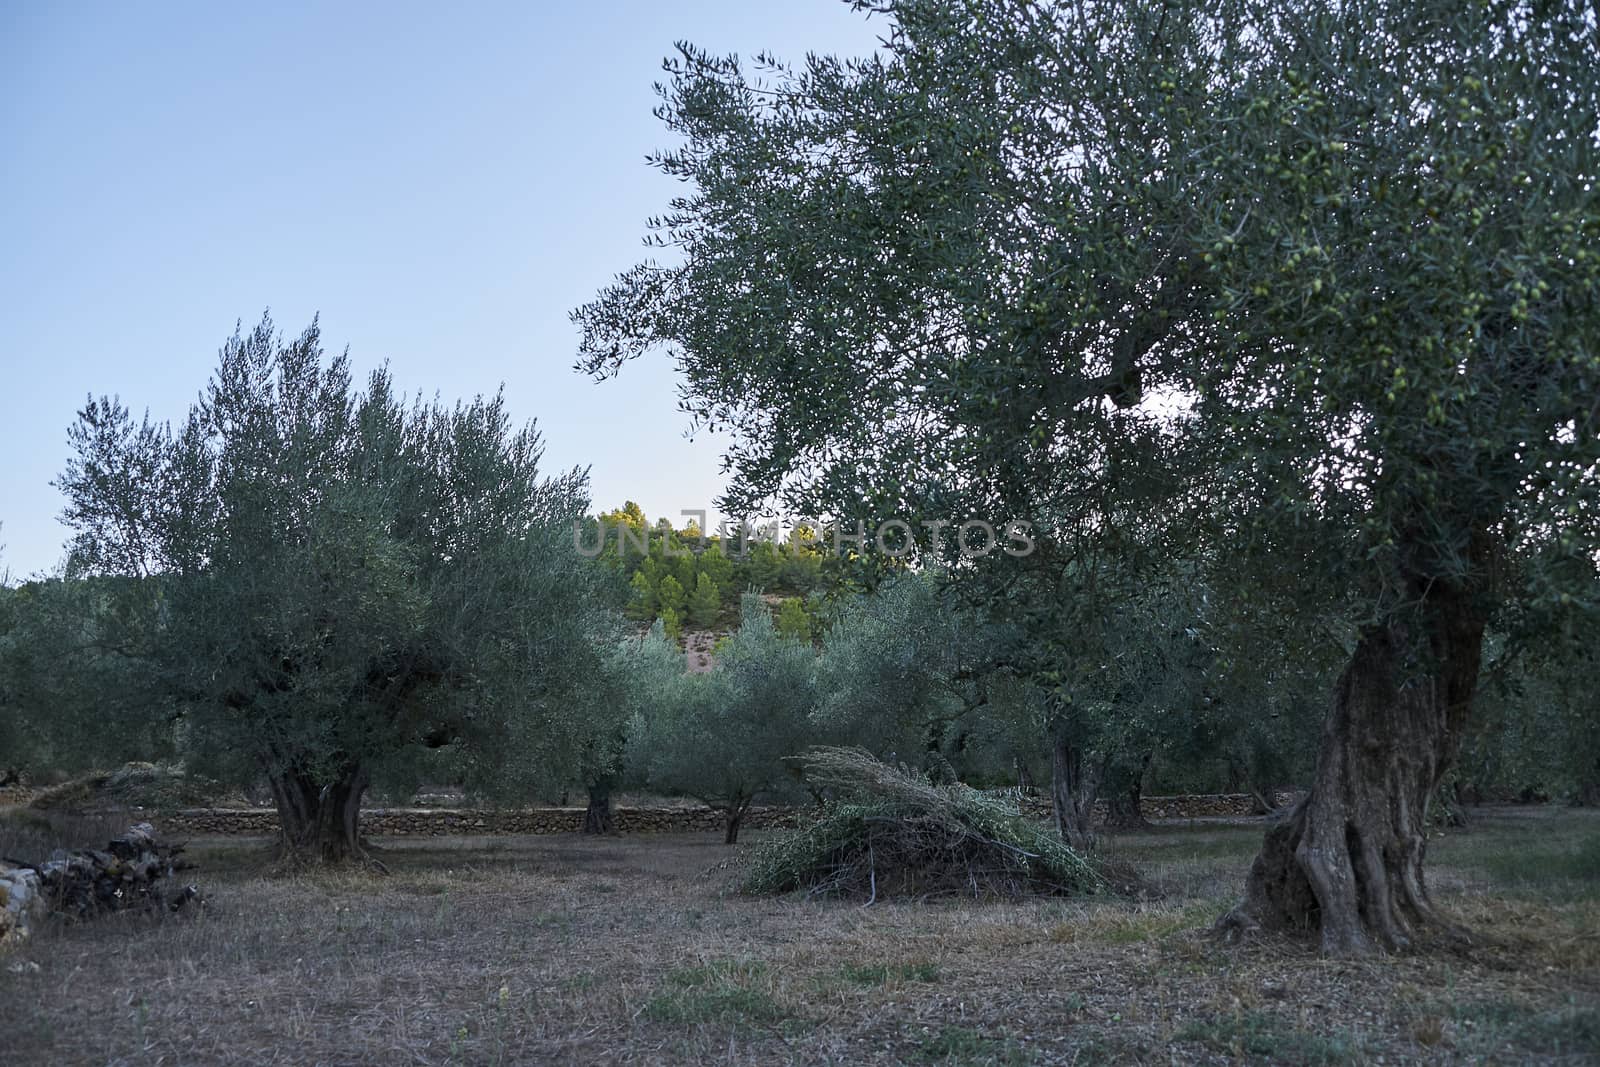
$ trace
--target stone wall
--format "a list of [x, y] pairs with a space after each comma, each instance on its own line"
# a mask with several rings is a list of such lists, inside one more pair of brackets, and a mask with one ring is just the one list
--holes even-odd
[[[364, 809], [361, 815], [361, 831], [370, 836], [533, 835], [581, 832], [586, 809], [569, 807], [518, 809]], [[273, 809], [241, 809], [209, 808], [145, 814], [165, 835], [229, 835], [268, 836], [278, 833], [278, 817]], [[643, 808], [619, 807], [614, 810], [614, 824], [619, 833], [639, 834], [722, 830], [722, 813], [706, 808]], [[794, 825], [801, 813], [795, 808], [759, 807], [750, 809], [742, 826], [751, 828]]]
[[29, 803], [33, 798], [36, 791], [29, 786], [13, 784], [15, 785], [0, 786], [0, 805], [19, 805]]
[[[1204, 818], [1245, 818], [1255, 814], [1255, 803], [1251, 794], [1199, 794], [1191, 795], [1142, 796], [1139, 813], [1147, 820], [1178, 820]], [[1041, 818], [1051, 818], [1052, 810], [1048, 796], [1041, 795], [1022, 798], [1021, 807], [1025, 813]], [[1280, 807], [1294, 803], [1300, 796], [1298, 792], [1279, 791], [1274, 798]], [[1095, 818], [1103, 820], [1109, 811], [1107, 801], [1101, 798], [1095, 806]]]
[[[516, 809], [369, 808], [361, 812], [362, 832], [371, 836], [534, 835], [580, 832], [585, 810], [576, 806]], [[166, 835], [226, 835], [271, 836], [278, 831], [276, 812], [271, 809], [206, 808], [140, 813]], [[617, 807], [613, 813], [616, 830], [624, 834], [720, 831], [723, 826], [722, 814], [707, 808], [670, 807]], [[1141, 812], [1148, 819], [1238, 818], [1252, 815], [1253, 801], [1248, 794], [1149, 796], [1142, 798]], [[743, 824], [746, 828], [792, 826], [805, 818], [810, 808], [758, 807], [750, 810]], [[1051, 817], [1049, 799], [1036, 795], [1022, 799], [1023, 812], [1038, 818]], [[1279, 804], [1292, 802], [1294, 794], [1280, 793]], [[1103, 802], [1097, 808], [1100, 817], [1107, 811]]]

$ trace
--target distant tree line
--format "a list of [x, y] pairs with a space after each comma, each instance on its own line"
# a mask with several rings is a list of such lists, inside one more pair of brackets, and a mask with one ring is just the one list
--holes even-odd
[[729, 535], [706, 534], [692, 523], [676, 531], [665, 517], [652, 526], [638, 504], [628, 500], [623, 507], [591, 518], [579, 541], [602, 546], [593, 556], [627, 580], [629, 592], [627, 616], [646, 623], [659, 620], [668, 639], [678, 641], [685, 629], [709, 630], [729, 628], [736, 621], [741, 596], [754, 589], [780, 598], [778, 625], [785, 634], [811, 637], [815, 628], [814, 615], [824, 612], [827, 598], [846, 584], [842, 567], [831, 565], [825, 542], [804, 526], [783, 540], [746, 529]]

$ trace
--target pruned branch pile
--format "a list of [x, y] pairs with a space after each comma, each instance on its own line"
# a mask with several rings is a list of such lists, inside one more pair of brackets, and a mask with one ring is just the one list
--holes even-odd
[[807, 782], [834, 797], [816, 822], [766, 841], [755, 856], [744, 888], [750, 893], [771, 894], [802, 890], [811, 895], [876, 900], [892, 897], [966, 896], [976, 898], [1014, 898], [1035, 894], [1078, 895], [1110, 891], [1106, 880], [1093, 864], [1040, 824], [1022, 816], [1014, 804], [959, 784], [939, 785], [881, 762], [860, 749], [816, 748], [804, 756]]

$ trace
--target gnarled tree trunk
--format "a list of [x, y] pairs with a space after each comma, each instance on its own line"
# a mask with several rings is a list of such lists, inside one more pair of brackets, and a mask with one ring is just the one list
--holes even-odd
[[311, 776], [296, 768], [272, 774], [269, 779], [280, 822], [280, 850], [285, 860], [299, 864], [334, 864], [360, 861], [382, 867], [368, 853], [359, 835], [359, 812], [364, 793], [370, 783], [365, 768], [358, 764], [349, 767], [333, 782], [319, 786]]
[[1141, 797], [1141, 788], [1136, 782], [1129, 789], [1110, 792], [1107, 798], [1107, 813], [1105, 824], [1107, 828], [1124, 830], [1144, 828], [1150, 825], [1143, 817], [1140, 809]]
[[1231, 748], [1226, 755], [1227, 777], [1227, 787], [1229, 792], [1243, 792], [1249, 795], [1251, 802], [1251, 814], [1256, 815], [1270, 815], [1279, 809], [1274, 787], [1257, 779], [1250, 769], [1250, 761]]
[[587, 786], [588, 800], [582, 832], [586, 834], [611, 836], [616, 833], [611, 799], [610, 783], [598, 783]]
[[1092, 849], [1096, 840], [1092, 824], [1094, 806], [1104, 768], [1092, 761], [1082, 747], [1076, 743], [1070, 725], [1064, 721], [1057, 721], [1052, 730], [1052, 770], [1051, 793], [1054, 816], [1060, 836], [1074, 849]]
[[1113, 789], [1107, 797], [1108, 808], [1106, 822], [1107, 827], [1122, 829], [1136, 829], [1150, 826], [1141, 811], [1142, 785], [1151, 760], [1151, 754], [1146, 752], [1136, 769], [1130, 773], [1122, 788]]
[[1368, 630], [1361, 638], [1336, 687], [1333, 703], [1323, 728], [1316, 771], [1309, 792], [1285, 818], [1270, 829], [1248, 876], [1244, 901], [1218, 923], [1218, 932], [1231, 938], [1258, 928], [1315, 932], [1325, 953], [1347, 956], [1407, 948], [1425, 927], [1457, 933], [1434, 909], [1423, 876], [1428, 802], [1455, 756], [1477, 684], [1485, 619], [1483, 606], [1466, 592], [1436, 586], [1421, 595], [1419, 629], [1397, 622]]
[[725, 845], [736, 845], [742, 824], [753, 802], [753, 796], [744, 796], [736, 795], [730, 799], [725, 808]]

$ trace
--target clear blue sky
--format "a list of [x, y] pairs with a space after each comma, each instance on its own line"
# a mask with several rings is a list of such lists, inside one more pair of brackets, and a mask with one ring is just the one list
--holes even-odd
[[681, 38], [718, 52], [869, 53], [883, 29], [836, 0], [698, 0], [678, 3], [274, 4], [0, 4], [0, 545], [0, 568], [21, 577], [56, 566], [66, 536], [53, 479], [66, 461], [65, 431], [87, 394], [113, 394], [159, 420], [179, 420], [209, 374], [218, 348], [240, 318], [249, 326], [267, 307], [287, 334], [321, 313], [325, 346], [349, 349], [358, 375], [387, 359], [401, 388], [454, 400], [505, 386], [514, 413], [539, 421], [550, 469], [589, 465], [598, 506], [638, 500], [652, 516], [710, 504], [720, 487], [718, 442], [686, 439], [668, 360], [639, 361], [617, 380], [597, 385], [571, 371], [577, 335], [566, 314], [641, 256], [645, 218], [661, 210], [677, 186], [645, 165], [645, 153], [669, 143], [651, 110], [662, 59]]

